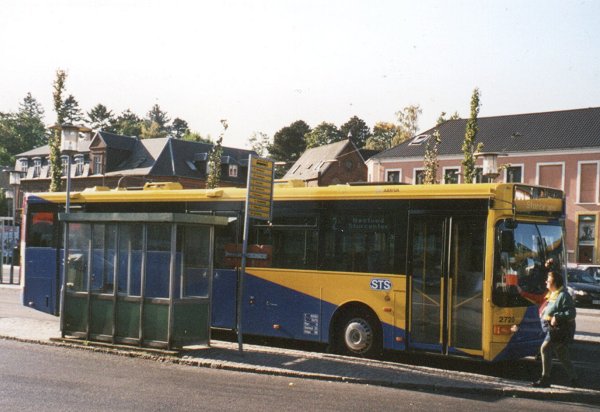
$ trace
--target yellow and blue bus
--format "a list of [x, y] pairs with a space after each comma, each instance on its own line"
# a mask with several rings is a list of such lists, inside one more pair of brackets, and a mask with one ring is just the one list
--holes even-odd
[[[249, 244], [241, 305], [244, 334], [324, 343], [336, 352], [367, 357], [377, 356], [383, 351], [421, 351], [478, 358], [488, 361], [515, 359], [536, 354], [542, 341], [537, 305], [545, 293], [546, 260], [552, 257], [557, 267], [565, 266], [564, 216], [565, 206], [563, 191], [520, 184], [382, 185], [337, 185], [325, 187], [306, 187], [292, 182], [275, 185], [272, 222], [254, 222], [249, 232]], [[211, 327], [235, 329], [238, 279], [246, 193], [245, 188], [183, 189], [177, 184], [154, 184], [143, 190], [111, 190], [97, 187], [71, 194], [71, 213], [161, 213], [202, 214], [227, 217], [228, 225], [215, 228], [212, 290]], [[58, 214], [64, 211], [65, 193], [36, 193], [27, 195], [22, 255], [23, 303], [47, 312], [58, 314], [63, 254]], [[112, 293], [158, 299], [169, 298], [170, 291], [160, 280], [166, 269], [141, 262], [141, 247], [160, 250], [160, 222], [145, 230], [130, 224], [127, 228], [102, 227], [104, 239], [97, 243], [107, 256], [117, 254], [116, 264], [89, 279], [96, 294]], [[194, 254], [194, 242], [180, 238], [179, 253]], [[116, 250], [126, 243], [127, 251]]]

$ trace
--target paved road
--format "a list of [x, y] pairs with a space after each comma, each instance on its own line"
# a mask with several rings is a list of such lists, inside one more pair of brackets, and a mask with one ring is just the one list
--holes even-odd
[[230, 411], [300, 411], [309, 410], [348, 411], [414, 410], [475, 411], [495, 411], [516, 410], [539, 411], [590, 410], [577, 402], [562, 402], [491, 396], [483, 393], [474, 395], [442, 394], [429, 391], [413, 391], [403, 389], [252, 374], [177, 365], [121, 356], [109, 356], [95, 352], [0, 340], [0, 380], [2, 387], [0, 394], [0, 410], [79, 411], [83, 410], [106, 411], [122, 410], [133, 411], [183, 410]]

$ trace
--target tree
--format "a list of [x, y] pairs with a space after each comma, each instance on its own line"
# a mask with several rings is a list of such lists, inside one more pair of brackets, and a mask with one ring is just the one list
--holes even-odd
[[356, 116], [354, 116], [345, 123], [340, 127], [340, 132], [343, 137], [347, 137], [354, 143], [357, 148], [364, 148], [368, 140], [371, 135], [371, 130], [364, 121]]
[[340, 141], [344, 138], [342, 134], [338, 128], [332, 123], [322, 122], [312, 130], [304, 135], [304, 139], [306, 143], [306, 148], [311, 148], [325, 145]]
[[156, 122], [159, 127], [161, 132], [168, 132], [171, 130], [169, 125], [170, 119], [168, 116], [167, 112], [163, 111], [158, 104], [155, 104], [150, 110], [147, 114], [145, 121], [150, 122], [148, 123]]
[[396, 113], [399, 124], [398, 125], [398, 132], [392, 142], [392, 146], [395, 146], [416, 135], [418, 128], [418, 118], [422, 111], [419, 105], [411, 105], [404, 108], [403, 110]]
[[83, 119], [83, 113], [79, 106], [78, 102], [73, 95], [69, 95], [62, 104], [62, 114], [64, 117], [64, 122], [68, 124], [73, 124], [80, 123]]
[[273, 144], [269, 146], [269, 152], [274, 160], [292, 163], [296, 161], [306, 149], [306, 142], [304, 136], [311, 130], [307, 123], [301, 120], [299, 120], [283, 128], [276, 132], [273, 138]]
[[168, 132], [160, 127], [159, 123], [155, 121], [147, 122], [149, 121], [144, 121], [141, 125], [141, 133], [139, 137], [142, 139], [167, 137]]
[[264, 157], [268, 156], [268, 149], [270, 144], [270, 140], [269, 136], [265, 133], [261, 132], [254, 132], [249, 139], [250, 146], [252, 150], [256, 152], [260, 157]]
[[398, 127], [394, 123], [384, 122], [377, 122], [374, 126], [372, 135], [368, 138], [366, 143], [365, 148], [373, 150], [384, 150], [388, 149], [392, 147], [392, 142], [394, 138], [398, 132]]
[[470, 117], [466, 124], [465, 137], [462, 145], [462, 149], [464, 156], [462, 163], [464, 180], [465, 183], [472, 183], [476, 176], [475, 161], [475, 153], [483, 149], [483, 143], [476, 144], [475, 142], [478, 130], [477, 118], [480, 108], [480, 93], [478, 88], [475, 88], [471, 98]]
[[439, 146], [441, 142], [441, 138], [439, 128], [440, 125], [445, 122], [445, 112], [442, 112], [438, 118], [436, 127], [431, 138], [429, 138], [425, 149], [424, 162], [424, 184], [438, 184], [437, 176], [437, 172], [439, 168], [438, 154], [439, 152]]
[[14, 163], [15, 159], [15, 155], [42, 145], [46, 142], [46, 131], [43, 119], [43, 109], [40, 103], [28, 93], [19, 106], [18, 113], [0, 113], [0, 148], [0, 164], [6, 165]]
[[177, 117], [173, 120], [172, 124], [171, 129], [173, 136], [177, 139], [181, 139], [183, 138], [185, 134], [189, 132], [189, 127], [188, 123], [184, 120]]
[[189, 130], [182, 136], [182, 140], [189, 141], [204, 143], [213, 144], [212, 140], [210, 136], [204, 137], [200, 134]]
[[[54, 192], [59, 191], [61, 186], [62, 165], [60, 153], [60, 146], [61, 132], [59, 127], [55, 128], [49, 140], [50, 155], [49, 153], [50, 163], [50, 175], [51, 179], [49, 191]], [[62, 96], [65, 90], [66, 72], [59, 69], [56, 73], [56, 78], [53, 84], [53, 97], [54, 109], [57, 115], [56, 124], [61, 127], [65, 123], [66, 113]]]
[[90, 128], [94, 130], [101, 130], [111, 132], [115, 131], [115, 119], [112, 111], [107, 109], [107, 107], [99, 103], [94, 107], [91, 111], [87, 112], [87, 119], [89, 123]]
[[207, 177], [206, 186], [207, 189], [212, 189], [218, 187], [220, 182], [221, 172], [221, 159], [223, 150], [222, 145], [223, 138], [228, 126], [227, 120], [224, 119], [220, 121], [224, 130], [220, 135], [210, 154], [208, 159], [209, 173]]
[[129, 109], [126, 109], [115, 119], [114, 126], [115, 133], [127, 136], [141, 136], [142, 132], [142, 119], [134, 113]]

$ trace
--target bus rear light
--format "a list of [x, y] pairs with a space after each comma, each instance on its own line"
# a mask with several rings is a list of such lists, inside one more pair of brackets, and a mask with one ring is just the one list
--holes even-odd
[[509, 335], [513, 333], [512, 329], [512, 325], [494, 325], [494, 335]]
[[405, 341], [404, 340], [402, 336], [397, 336], [396, 338], [395, 336], [395, 341], [400, 343], [401, 342]]
[[392, 308], [390, 307], [384, 307], [383, 310], [385, 312], [390, 313], [392, 312]]
[[273, 326], [272, 326], [274, 330], [278, 330], [280, 329], [280, 325], [278, 324], [273, 324]]

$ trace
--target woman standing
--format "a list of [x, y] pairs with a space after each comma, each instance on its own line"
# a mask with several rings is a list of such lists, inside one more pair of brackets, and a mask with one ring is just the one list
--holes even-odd
[[547, 302], [542, 306], [540, 315], [543, 330], [546, 334], [545, 339], [541, 346], [540, 350], [542, 361], [542, 377], [531, 385], [535, 387], [550, 387], [550, 374], [552, 366], [552, 349], [556, 353], [570, 380], [571, 386], [577, 386], [578, 378], [571, 363], [568, 345], [573, 339], [575, 328], [575, 324], [576, 310], [573, 301], [571, 297], [564, 287], [564, 279], [558, 272], [550, 271], [547, 276], [546, 284], [548, 291], [546, 298]]

